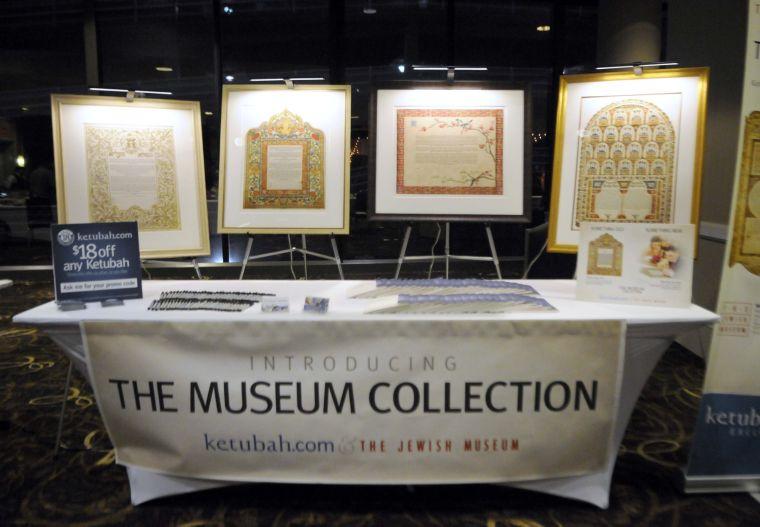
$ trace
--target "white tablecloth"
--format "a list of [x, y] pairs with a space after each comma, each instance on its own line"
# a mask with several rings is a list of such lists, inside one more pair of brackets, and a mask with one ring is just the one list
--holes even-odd
[[[264, 320], [313, 320], [315, 315], [301, 313], [305, 296], [330, 297], [330, 312], [323, 316], [330, 320], [358, 320], [399, 319], [402, 315], [363, 315], [359, 303], [345, 301], [346, 291], [361, 282], [355, 281], [147, 281], [143, 284], [144, 298], [126, 301], [123, 306], [102, 308], [98, 303], [88, 304], [87, 310], [62, 312], [51, 302], [14, 316], [14, 322], [40, 326], [64, 351], [80, 372], [87, 376], [84, 349], [78, 323], [84, 320], [153, 321], [207, 321], [250, 320], [252, 324]], [[621, 396], [614, 436], [616, 447], [621, 442], [633, 408], [646, 381], [664, 352], [676, 338], [718, 321], [716, 315], [695, 305], [685, 308], [663, 308], [583, 302], [574, 299], [575, 282], [568, 280], [532, 280], [523, 282], [534, 287], [556, 308], [557, 312], [492, 315], [403, 315], [403, 319], [445, 319], [566, 320], [623, 319], [628, 323]], [[290, 298], [291, 313], [285, 314], [263, 314], [258, 306], [240, 313], [230, 313], [199, 311], [148, 311], [147, 306], [165, 290], [238, 290], [267, 292]], [[611, 449], [606, 469], [601, 472], [580, 476], [513, 483], [509, 485], [585, 501], [607, 508], [610, 484], [618, 449]], [[128, 467], [133, 503], [137, 504], [160, 497], [238, 483], [173, 477]]]

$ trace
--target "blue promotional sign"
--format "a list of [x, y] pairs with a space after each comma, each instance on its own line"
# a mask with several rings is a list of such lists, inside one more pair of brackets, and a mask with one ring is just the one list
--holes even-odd
[[113, 299], [142, 298], [141, 271], [137, 222], [115, 222], [111, 223], [62, 224], [51, 226], [53, 255], [54, 282], [56, 301], [75, 300], [86, 302]]
[[690, 454], [689, 471], [688, 476], [760, 475], [760, 456], [758, 450], [760, 443], [760, 397], [748, 395], [709, 393], [703, 395], [696, 429]]

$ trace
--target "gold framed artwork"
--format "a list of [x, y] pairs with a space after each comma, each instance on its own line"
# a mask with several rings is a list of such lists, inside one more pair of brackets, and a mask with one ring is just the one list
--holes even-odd
[[708, 74], [708, 68], [677, 68], [646, 71], [640, 75], [629, 72], [599, 73], [561, 76], [560, 81], [552, 182], [548, 250], [552, 252], [576, 253], [581, 222], [618, 223], [698, 223]]
[[284, 85], [225, 85], [223, 89], [220, 155], [220, 179], [218, 231], [226, 233], [347, 234], [349, 230], [349, 184], [350, 86], [327, 85], [297, 86], [289, 89]]
[[189, 101], [136, 99], [131, 102], [119, 97], [55, 95], [51, 96], [56, 182], [58, 223], [73, 223], [138, 221], [141, 258], [158, 258], [209, 255], [210, 251], [199, 102]]
[[529, 94], [526, 87], [500, 83], [482, 83], [391, 82], [377, 85], [372, 94], [370, 127], [373, 133], [370, 157], [369, 219], [452, 221], [527, 221], [530, 214], [530, 153], [531, 141], [527, 139], [526, 130], [530, 129]]
[[754, 111], [746, 118], [742, 150], [738, 192], [735, 204], [733, 230], [729, 265], [742, 264], [747, 270], [756, 275], [760, 276], [760, 111]]

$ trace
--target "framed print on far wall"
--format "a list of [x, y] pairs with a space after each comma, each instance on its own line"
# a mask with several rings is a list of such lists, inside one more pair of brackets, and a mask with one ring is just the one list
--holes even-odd
[[525, 222], [530, 220], [531, 179], [530, 174], [530, 94], [526, 87], [498, 83], [472, 82], [451, 84], [443, 82], [394, 82], [377, 85], [373, 90], [371, 100], [368, 216], [370, 220], [486, 221]]
[[311, 234], [347, 234], [349, 230], [349, 193], [350, 85], [297, 85], [290, 89], [283, 85], [225, 85], [223, 89], [220, 152], [220, 179], [218, 231], [224, 233]]
[[167, 258], [204, 256], [210, 254], [210, 249], [199, 102], [157, 99], [136, 99], [129, 103], [124, 97], [61, 95], [52, 94], [51, 98], [58, 223], [80, 223], [137, 221], [141, 258]]
[[632, 71], [561, 76], [560, 81], [551, 198], [548, 248], [549, 252], [576, 253], [581, 222], [601, 222], [698, 224], [708, 75], [708, 68], [677, 68], [646, 71], [637, 76]]

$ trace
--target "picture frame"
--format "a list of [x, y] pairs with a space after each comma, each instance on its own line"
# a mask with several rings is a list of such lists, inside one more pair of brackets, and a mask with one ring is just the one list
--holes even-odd
[[[374, 84], [370, 99], [370, 135], [368, 209], [368, 220], [415, 221], [499, 222], [528, 223], [531, 218], [531, 158], [532, 142], [530, 138], [531, 108], [530, 87], [521, 84], [494, 82], [458, 82], [396, 81]], [[439, 134], [426, 139], [425, 134], [431, 129], [423, 125], [428, 121], [440, 126]], [[494, 129], [489, 135], [478, 131], [482, 124], [485, 130]], [[439, 153], [441, 148], [448, 149], [442, 157]]]
[[206, 256], [210, 254], [210, 244], [199, 102], [162, 99], [135, 99], [131, 101], [121, 97], [51, 94], [51, 100], [58, 223], [77, 223], [138, 221], [140, 258], [168, 258]]
[[349, 234], [350, 151], [350, 124], [351, 90], [349, 85], [267, 85], [223, 85], [220, 151], [218, 233], [275, 234]]
[[548, 252], [577, 253], [580, 222], [600, 222], [698, 224], [709, 68], [650, 69], [637, 76], [632, 70], [560, 76], [549, 222]]
[[617, 276], [622, 276], [622, 262], [623, 244], [609, 233], [605, 233], [589, 242], [587, 272], [590, 275]]

